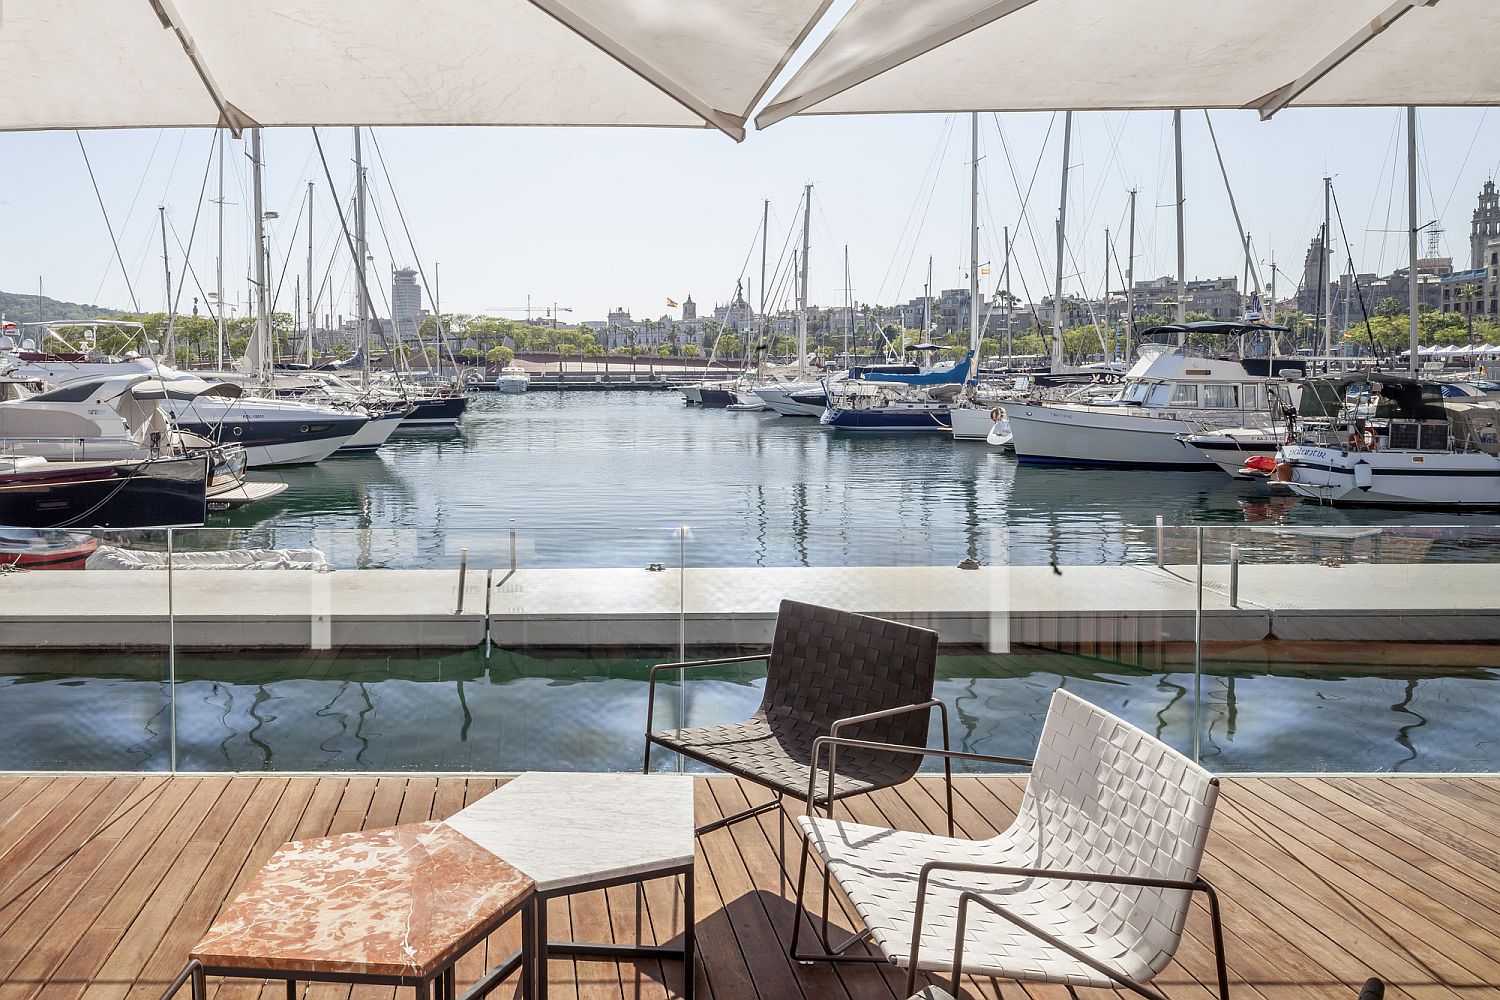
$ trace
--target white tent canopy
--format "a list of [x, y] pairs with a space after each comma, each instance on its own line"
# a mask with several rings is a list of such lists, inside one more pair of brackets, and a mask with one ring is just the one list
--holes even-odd
[[592, 125], [713, 126], [740, 140], [746, 117], [826, 8], [828, 0], [428, 0], [249, 0], [5, 0], [0, 20], [0, 129], [196, 126], [401, 125]]
[[1268, 116], [1287, 106], [1471, 106], [1500, 104], [1500, 74], [1494, 70], [1500, 32], [1493, 0], [1032, 0], [854, 0], [852, 8], [756, 119], [760, 128], [795, 114], [834, 114], [985, 111], [1249, 108]]

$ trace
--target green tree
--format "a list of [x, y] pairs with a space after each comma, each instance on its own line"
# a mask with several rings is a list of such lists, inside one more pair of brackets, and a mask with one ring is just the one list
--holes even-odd
[[731, 333], [723, 333], [716, 339], [715, 346], [718, 358], [729, 359], [741, 357], [746, 349], [743, 341], [738, 335]]
[[658, 347], [658, 356], [669, 357], [674, 354], [673, 346], [667, 343], [663, 343]]
[[489, 364], [502, 366], [510, 364], [514, 359], [515, 353], [511, 349], [501, 345], [497, 345], [489, 350], [483, 357]]
[[703, 354], [702, 349], [696, 344], [689, 343], [683, 345], [681, 352], [681, 356], [688, 358], [701, 358]]

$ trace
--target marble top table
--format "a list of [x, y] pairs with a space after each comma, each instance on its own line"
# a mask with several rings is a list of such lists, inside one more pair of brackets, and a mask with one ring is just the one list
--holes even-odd
[[211, 975], [259, 975], [288, 979], [289, 989], [296, 980], [333, 980], [419, 986], [440, 983], [439, 996], [452, 995], [452, 962], [529, 903], [535, 885], [530, 877], [445, 823], [428, 822], [285, 844], [222, 913], [191, 953]]
[[535, 881], [537, 893], [548, 894], [690, 866], [694, 857], [693, 778], [685, 775], [665, 775], [531, 772], [520, 775], [446, 821], [454, 829], [505, 860]]
[[[535, 960], [531, 975], [535, 1000], [546, 1000], [548, 954], [622, 959], [671, 958], [684, 960], [683, 997], [692, 1000], [695, 976], [694, 875], [695, 824], [693, 779], [686, 775], [531, 772], [522, 774], [448, 820], [452, 828], [504, 859], [535, 881], [536, 891], [531, 922]], [[545, 899], [608, 886], [683, 875], [683, 935], [681, 947], [547, 940]]]

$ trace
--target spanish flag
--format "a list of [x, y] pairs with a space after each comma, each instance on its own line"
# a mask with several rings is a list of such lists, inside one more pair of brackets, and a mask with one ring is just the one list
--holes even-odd
[[670, 297], [667, 297], [666, 302], [668, 307], [673, 309], [678, 308], [678, 303]]

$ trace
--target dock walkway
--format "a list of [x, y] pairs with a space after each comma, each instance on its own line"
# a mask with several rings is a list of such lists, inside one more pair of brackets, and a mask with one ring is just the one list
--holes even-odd
[[[117, 776], [0, 774], [0, 1000], [155, 1000], [218, 911], [283, 841], [445, 817], [497, 787], [495, 776]], [[1495, 996], [1500, 963], [1500, 777], [1338, 777], [1226, 778], [1204, 870], [1224, 895], [1228, 961], [1234, 1000], [1350, 1000], [1368, 974], [1386, 977], [1392, 1000], [1477, 1000]], [[775, 813], [700, 838], [698, 861], [698, 996], [707, 1000], [903, 1000], [901, 974], [878, 967], [800, 966], [786, 955], [793, 911], [775, 856], [778, 817]], [[668, 1000], [681, 995], [681, 966], [672, 962], [617, 965], [582, 959], [552, 961], [553, 996], [566, 1000]], [[558, 936], [629, 942], [637, 937], [637, 891], [627, 886], [556, 901], [549, 919]], [[926, 777], [858, 801], [852, 809], [859, 820], [915, 830], [941, 830], [941, 785]], [[1009, 823], [1023, 790], [1018, 777], [957, 778], [957, 819], [962, 837], [983, 838]], [[1207, 920], [1197, 904], [1179, 958], [1156, 981], [1172, 1000], [1213, 1000]], [[648, 884], [638, 930], [645, 942], [666, 943], [679, 933], [680, 895], [671, 881]], [[736, 811], [764, 794], [726, 777], [698, 782], [697, 806], [700, 823]], [[516, 943], [514, 928], [506, 928], [459, 965], [460, 991]], [[972, 997], [1066, 1000], [1061, 988], [969, 981]], [[209, 980], [212, 1000], [285, 1000], [282, 985]], [[317, 984], [306, 988], [306, 1000], [396, 1000], [394, 990]], [[514, 997], [512, 982], [494, 996]]]
[[[42, 648], [161, 648], [168, 642], [168, 614], [179, 649], [474, 648], [487, 639], [506, 647], [646, 646], [763, 644], [769, 641], [779, 601], [790, 598], [911, 621], [937, 629], [945, 642], [1002, 650], [1012, 644], [1063, 647], [1081, 642], [1111, 646], [1193, 642], [1198, 633], [1199, 595], [1195, 566], [933, 567], [775, 567], [666, 569], [624, 568], [488, 570], [470, 565], [460, 601], [458, 570], [180, 570], [171, 575], [157, 570], [14, 573], [0, 576], [0, 625], [13, 645]], [[1488, 564], [1336, 564], [1326, 565], [1243, 565], [1232, 605], [1228, 566], [1205, 566], [1201, 636], [1208, 642], [1500, 642], [1500, 570]]]

